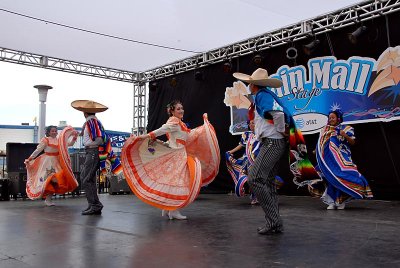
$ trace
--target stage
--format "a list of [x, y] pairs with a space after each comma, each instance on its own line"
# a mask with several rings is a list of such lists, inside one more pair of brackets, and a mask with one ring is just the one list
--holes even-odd
[[99, 216], [81, 216], [80, 212], [86, 207], [86, 200], [84, 196], [79, 197], [55, 198], [56, 207], [46, 207], [42, 201], [16, 200], [0, 202], [0, 267], [169, 267], [353, 267], [400, 267], [400, 201], [353, 201], [342, 211], [328, 211], [323, 203], [310, 197], [280, 196], [280, 211], [284, 221], [285, 233], [272, 236], [265, 236], [257, 234], [257, 227], [263, 225], [263, 212], [259, 206], [250, 206], [248, 197], [240, 198], [225, 194], [201, 194], [193, 204], [180, 211], [190, 219], [181, 221], [161, 217], [161, 211], [145, 204], [133, 195], [115, 195], [101, 194], [100, 198], [104, 205], [103, 214]]

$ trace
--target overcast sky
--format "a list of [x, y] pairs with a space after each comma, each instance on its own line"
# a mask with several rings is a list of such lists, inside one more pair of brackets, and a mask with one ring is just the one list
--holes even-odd
[[102, 122], [107, 130], [131, 132], [133, 117], [133, 85], [129, 83], [121, 82], [98, 78], [38, 68], [3, 62], [0, 61], [0, 90], [1, 94], [0, 117], [0, 125], [19, 125], [22, 123], [28, 123], [34, 125], [33, 121], [35, 117], [39, 118], [39, 99], [37, 90], [32, 86], [40, 84], [45, 84], [53, 87], [48, 93], [46, 107], [46, 125], [58, 125], [60, 121], [65, 121], [74, 127], [81, 127], [84, 122], [83, 113], [72, 108], [70, 104], [73, 100], [82, 99], [90, 99], [102, 103], [110, 108], [106, 111], [97, 115]]

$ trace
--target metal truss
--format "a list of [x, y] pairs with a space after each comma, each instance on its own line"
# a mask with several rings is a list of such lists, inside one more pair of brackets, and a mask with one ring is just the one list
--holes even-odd
[[5, 48], [0, 48], [0, 60], [7, 62], [14, 63], [36, 67], [67, 72], [72, 73], [102, 78], [132, 83], [138, 80], [138, 74], [136, 73], [121, 70], [98, 66], [65, 60], [41, 55], [30, 53], [13, 50]]
[[147, 118], [146, 85], [144, 82], [135, 82], [133, 85], [134, 89], [133, 104], [133, 125], [132, 132], [136, 135], [140, 135], [146, 132]]
[[376, 0], [372, 1], [367, 1], [327, 14], [323, 15], [283, 28], [276, 30], [236, 43], [200, 54], [156, 68], [141, 73], [143, 81], [150, 81], [174, 75], [174, 74], [181, 73], [234, 58], [286, 44], [306, 38], [314, 34], [316, 35], [332, 31], [349, 25], [368, 20], [395, 12], [400, 10], [400, 0]]

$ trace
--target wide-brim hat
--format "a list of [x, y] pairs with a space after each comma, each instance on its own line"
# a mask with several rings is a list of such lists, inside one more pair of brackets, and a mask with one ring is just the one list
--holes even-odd
[[260, 68], [256, 69], [251, 75], [249, 75], [242, 73], [237, 72], [233, 73], [233, 75], [236, 79], [252, 84], [259, 86], [277, 88], [281, 87], [283, 84], [281, 80], [274, 78], [269, 78], [269, 76], [267, 70]]
[[108, 107], [97, 102], [90, 100], [76, 100], [72, 102], [71, 105], [73, 108], [83, 112], [90, 113], [97, 113], [102, 112], [108, 109]]

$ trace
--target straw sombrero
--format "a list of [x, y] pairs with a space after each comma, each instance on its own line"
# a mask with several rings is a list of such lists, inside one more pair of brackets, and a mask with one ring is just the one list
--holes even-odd
[[233, 76], [239, 80], [252, 84], [259, 86], [277, 88], [281, 87], [283, 84], [281, 80], [273, 78], [269, 78], [269, 76], [267, 70], [260, 68], [256, 70], [250, 75], [245, 74], [236, 72], [237, 73], [233, 73]]
[[73, 108], [83, 112], [92, 113], [97, 113], [102, 112], [108, 109], [108, 107], [97, 102], [90, 100], [76, 100], [72, 102], [71, 105]]

